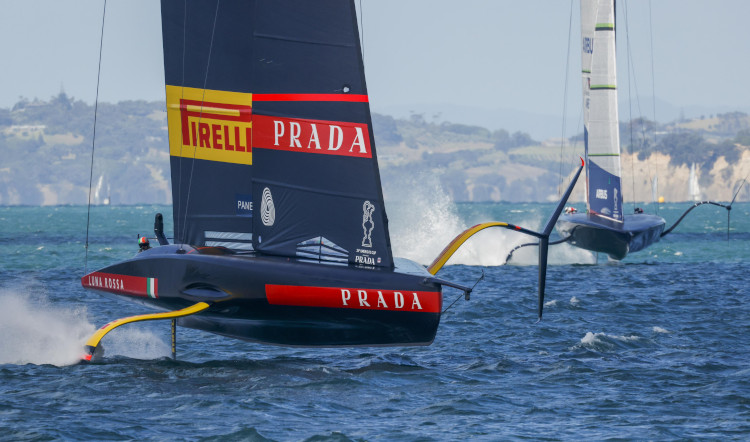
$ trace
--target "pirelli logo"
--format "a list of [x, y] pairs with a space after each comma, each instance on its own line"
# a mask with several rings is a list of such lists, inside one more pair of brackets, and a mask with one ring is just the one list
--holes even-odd
[[207, 160], [251, 165], [252, 161], [252, 94], [178, 87], [167, 85], [167, 102], [170, 145], [170, 155]]
[[253, 114], [252, 101], [368, 103], [367, 95], [341, 94], [256, 94], [192, 88], [166, 85], [170, 148], [170, 155], [174, 156], [240, 164], [251, 165], [253, 148], [310, 154], [318, 154], [365, 158], [372, 158], [372, 148], [367, 124], [361, 123], [292, 118]]

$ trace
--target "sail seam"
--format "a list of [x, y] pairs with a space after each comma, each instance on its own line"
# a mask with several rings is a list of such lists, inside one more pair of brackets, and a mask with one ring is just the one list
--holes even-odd
[[297, 185], [292, 185], [288, 183], [271, 180], [255, 179], [254, 181], [262, 184], [275, 186], [288, 189], [300, 190], [307, 193], [343, 197], [354, 199], [370, 199], [374, 196], [366, 194], [357, 194], [342, 192], [325, 191], [318, 189], [313, 189], [308, 187]]
[[256, 33], [254, 36], [260, 38], [297, 43], [307, 44], [328, 46], [339, 47], [345, 47], [349, 48], [354, 46], [354, 45], [342, 43], [335, 43], [319, 41], [311, 41], [273, 35]]

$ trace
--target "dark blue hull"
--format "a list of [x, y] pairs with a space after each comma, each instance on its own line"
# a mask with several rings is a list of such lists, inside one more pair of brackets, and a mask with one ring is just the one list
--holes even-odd
[[577, 247], [596, 252], [605, 253], [613, 259], [622, 260], [629, 253], [636, 252], [645, 248], [658, 241], [665, 226], [665, 220], [659, 216], [644, 214], [625, 215], [623, 223], [616, 223], [597, 216], [584, 213], [562, 214], [557, 224], [558, 231], [562, 237], [570, 237], [569, 243]]
[[162, 310], [180, 309], [201, 301], [211, 303], [210, 309], [178, 320], [179, 325], [250, 341], [287, 346], [362, 346], [429, 345], [434, 339], [439, 323], [442, 306], [441, 287], [423, 267], [409, 261], [399, 260], [401, 267], [396, 270], [315, 263], [276, 257], [234, 254], [226, 249], [184, 247], [182, 254], [178, 245], [158, 247], [138, 254], [132, 259], [107, 267], [82, 278], [83, 287], [114, 294]]

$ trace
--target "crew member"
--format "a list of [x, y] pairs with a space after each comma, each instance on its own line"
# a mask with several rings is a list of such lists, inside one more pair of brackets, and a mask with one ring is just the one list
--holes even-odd
[[139, 241], [139, 253], [143, 251], [147, 250], [151, 248], [150, 245], [148, 238], [144, 237], [140, 237], [138, 243]]

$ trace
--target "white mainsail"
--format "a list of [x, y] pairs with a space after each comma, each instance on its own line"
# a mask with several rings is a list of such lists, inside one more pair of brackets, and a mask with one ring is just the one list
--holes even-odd
[[93, 204], [98, 205], [100, 204], [102, 196], [103, 185], [104, 181], [104, 176], [100, 174], [94, 193], [94, 199]]
[[622, 221], [622, 199], [620, 183], [621, 174], [616, 79], [615, 19], [614, 0], [581, 0], [582, 54], [584, 125], [587, 165], [588, 189], [587, 200], [589, 211], [616, 221]]
[[692, 163], [690, 168], [689, 185], [689, 193], [690, 199], [697, 202], [701, 200], [701, 194], [695, 170], [695, 163]]

